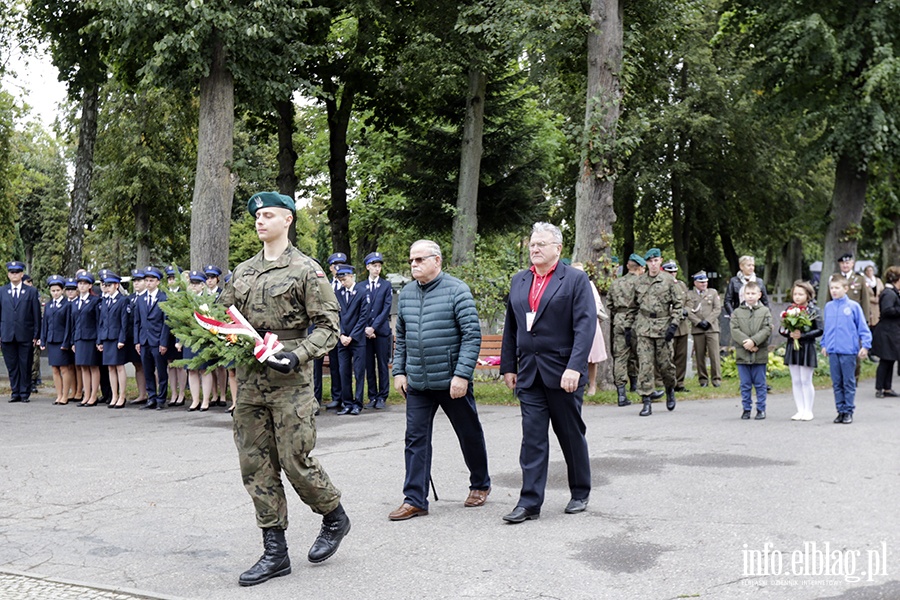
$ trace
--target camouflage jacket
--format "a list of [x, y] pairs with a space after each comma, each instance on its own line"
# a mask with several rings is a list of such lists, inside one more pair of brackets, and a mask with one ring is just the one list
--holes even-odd
[[[289, 244], [284, 253], [274, 261], [266, 261], [262, 252], [237, 266], [231, 279], [216, 302], [226, 306], [235, 305], [253, 326], [262, 333], [270, 331], [278, 335], [286, 350], [294, 352], [302, 365], [313, 359], [322, 357], [336, 345], [338, 340], [338, 301], [321, 265]], [[307, 338], [306, 331], [311, 323], [316, 325]]]
[[709, 288], [705, 292], [701, 293], [695, 289], [689, 291], [686, 300], [686, 308], [688, 312], [688, 318], [693, 325], [691, 334], [702, 334], [707, 332], [697, 325], [704, 320], [710, 324], [709, 333], [716, 333], [720, 332], [719, 318], [722, 308], [720, 296], [716, 290]]
[[607, 297], [609, 311], [612, 323], [614, 333], [623, 333], [625, 329], [631, 327], [632, 323], [628, 321], [628, 309], [632, 302], [634, 294], [635, 285], [639, 277], [630, 273], [626, 274], [613, 280], [610, 286]]
[[676, 279], [675, 284], [678, 292], [680, 296], [683, 309], [680, 316], [679, 325], [675, 335], [678, 336], [684, 336], [691, 333], [691, 324], [687, 317], [686, 303], [688, 291], [687, 285], [683, 282]]
[[636, 334], [640, 336], [658, 338], [664, 337], [666, 331], [670, 324], [678, 325], [681, 321], [683, 306], [682, 297], [678, 290], [672, 277], [661, 271], [655, 278], [646, 273], [637, 278], [633, 299], [628, 310], [629, 322], [633, 322], [633, 328]]

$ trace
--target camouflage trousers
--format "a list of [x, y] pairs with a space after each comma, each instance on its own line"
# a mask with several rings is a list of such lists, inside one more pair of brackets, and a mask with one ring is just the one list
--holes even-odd
[[648, 396], [654, 392], [655, 377], [658, 371], [665, 387], [672, 387], [676, 385], [672, 343], [666, 341], [662, 338], [639, 336], [637, 342], [637, 355], [639, 367], [638, 392], [641, 396]]
[[628, 384], [628, 378], [637, 379], [638, 374], [638, 370], [636, 348], [636, 341], [637, 335], [632, 332], [632, 341], [631, 345], [626, 344], [624, 333], [614, 333], [612, 342], [613, 352], [613, 366], [614, 384], [617, 386], [624, 386]]
[[282, 471], [302, 501], [318, 514], [326, 514], [336, 508], [340, 501], [341, 493], [333, 485], [318, 460], [309, 456], [316, 444], [315, 403], [308, 377], [302, 374], [283, 375], [274, 371], [249, 372], [239, 368], [238, 375], [239, 388], [237, 405], [234, 414], [234, 439], [238, 452], [243, 484], [253, 500], [258, 527], [263, 528], [274, 527], [284, 529], [288, 526], [287, 504], [281, 476]]

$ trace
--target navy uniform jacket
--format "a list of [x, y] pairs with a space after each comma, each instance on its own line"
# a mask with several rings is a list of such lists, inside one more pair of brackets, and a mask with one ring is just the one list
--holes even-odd
[[134, 340], [136, 344], [155, 346], [166, 346], [169, 342], [169, 329], [164, 314], [158, 304], [168, 299], [164, 291], [158, 289], [155, 301], [150, 305], [147, 300], [149, 292], [137, 298], [134, 307]]
[[357, 284], [353, 289], [349, 291], [349, 299], [345, 301], [345, 296], [344, 289], [335, 293], [337, 297], [340, 308], [340, 335], [345, 335], [351, 337], [356, 343], [364, 343], [365, 339], [365, 316], [363, 312], [365, 299], [365, 287], [359, 287], [364, 284]]
[[40, 338], [44, 347], [53, 345], [63, 348], [70, 348], [72, 344], [70, 339], [71, 331], [68, 326], [68, 322], [70, 315], [71, 303], [65, 297], [61, 297], [57, 307], [56, 301], [50, 300], [45, 306]]
[[97, 340], [97, 344], [100, 345], [107, 340], [114, 340], [118, 343], [125, 344], [127, 335], [127, 325], [128, 317], [127, 310], [130, 299], [118, 292], [114, 298], [108, 299], [103, 299], [99, 307], [99, 319]]
[[0, 288], [0, 342], [29, 342], [40, 338], [41, 320], [41, 311], [39, 295], [36, 289], [23, 283], [20, 287], [20, 296], [18, 300], [14, 300], [12, 296], [12, 284], [6, 284]]
[[69, 319], [72, 342], [83, 341], [90, 341], [94, 344], [97, 340], [99, 308], [101, 299], [95, 295], [89, 295], [85, 301], [81, 300], [80, 296], [75, 299], [71, 304]]
[[373, 290], [369, 290], [370, 279], [367, 279], [357, 285], [358, 289], [362, 285], [361, 291], [365, 293], [367, 302], [365, 309], [366, 313], [366, 327], [373, 327], [376, 335], [380, 337], [387, 337], [391, 335], [390, 316], [392, 300], [391, 285], [386, 279], [378, 278]]
[[559, 262], [554, 273], [547, 283], [535, 316], [531, 331], [527, 331], [526, 314], [530, 311], [529, 296], [534, 274], [529, 270], [521, 271], [512, 277], [501, 349], [500, 373], [517, 373], [517, 387], [525, 388], [533, 386], [537, 372], [547, 388], [560, 389], [563, 372], [569, 368], [581, 373], [580, 385], [584, 383], [589, 355], [597, 325], [597, 312], [590, 281], [586, 273]]

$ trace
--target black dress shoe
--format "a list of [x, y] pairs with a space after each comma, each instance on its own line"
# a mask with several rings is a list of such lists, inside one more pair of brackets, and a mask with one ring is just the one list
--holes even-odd
[[376, 406], [377, 401], [375, 400], [370, 400], [369, 402], [365, 404], [364, 408], [370, 409], [374, 409]]
[[148, 401], [145, 405], [141, 407], [141, 410], [151, 410], [156, 408], [156, 403], [152, 401]]
[[21, 402], [25, 403], [29, 403], [30, 401], [29, 397], [28, 396], [25, 396], [21, 397]]
[[898, 394], [892, 390], [888, 389], [883, 391], [883, 397], [898, 397]]
[[352, 416], [356, 416], [360, 415], [362, 411], [360, 407], [356, 406], [354, 406], [349, 410], [349, 414]]
[[749, 420], [751, 417], [751, 411], [749, 410], [744, 410], [741, 416], [742, 421], [743, 420]]
[[342, 403], [338, 400], [334, 400], [325, 405], [326, 410], [335, 410], [340, 408]]
[[337, 415], [343, 415], [350, 414], [352, 409], [350, 406], [343, 406], [337, 413]]
[[763, 420], [767, 417], [765, 411], [763, 411], [757, 410], [756, 417], [755, 415], [755, 420]]
[[501, 518], [508, 523], [515, 524], [521, 523], [527, 520], [537, 520], [540, 516], [540, 511], [538, 510], [533, 511], [518, 506], [511, 512]]
[[588, 498], [578, 499], [572, 498], [568, 503], [566, 507], [564, 512], [567, 514], [574, 514], [582, 512], [585, 510], [588, 504]]
[[11, 396], [9, 400], [7, 401], [10, 403], [20, 402], [22, 400], [17, 396]]
[[675, 392], [682, 393], [690, 391], [688, 390], [683, 386], [676, 386], [674, 389]]
[[709, 384], [705, 382], [701, 383], [700, 382], [700, 387], [705, 388], [706, 386], [707, 388]]
[[375, 402], [374, 408], [377, 410], [381, 410], [385, 408], [385, 400], [381, 399], [380, 399]]
[[844, 415], [844, 413], [838, 413], [836, 417], [833, 421], [833, 423], [838, 424], [843, 423]]
[[310, 549], [308, 555], [308, 560], [313, 563], [320, 563], [331, 557], [337, 551], [342, 540], [350, 530], [351, 526], [349, 518], [340, 503], [334, 510], [324, 516], [319, 535]]
[[713, 382], [712, 385], [717, 388], [721, 386], [721, 383], [719, 383]]
[[844, 415], [842, 421], [843, 424], [850, 424], [853, 422], [853, 418], [852, 413], [847, 412], [849, 413], [844, 413]]

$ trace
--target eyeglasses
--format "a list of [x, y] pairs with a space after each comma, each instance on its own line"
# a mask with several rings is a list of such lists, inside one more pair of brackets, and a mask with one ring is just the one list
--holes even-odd
[[407, 262], [411, 265], [421, 263], [430, 258], [433, 258], [437, 256], [436, 254], [432, 254], [427, 256], [410, 258]]
[[529, 248], [532, 249], [543, 248], [547, 246], [552, 244], [556, 245], [560, 245], [559, 244], [555, 242], [550, 242], [542, 241], [540, 242], [535, 242], [529, 243]]

